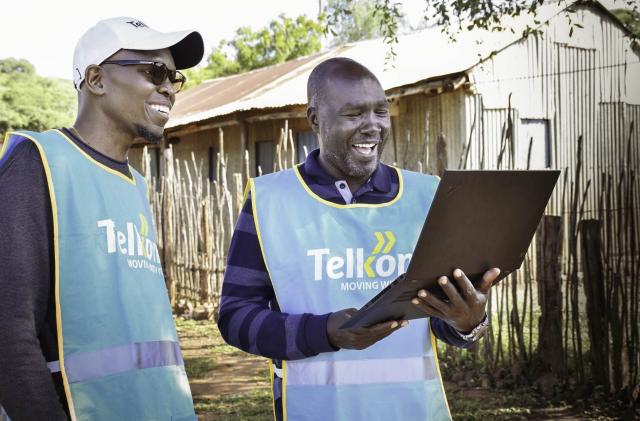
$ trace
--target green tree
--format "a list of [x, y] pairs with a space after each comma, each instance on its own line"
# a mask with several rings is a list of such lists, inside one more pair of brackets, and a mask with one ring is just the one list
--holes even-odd
[[324, 23], [307, 18], [303, 15], [293, 19], [281, 14], [277, 19], [273, 20], [264, 28], [254, 31], [248, 27], [242, 27], [237, 30], [234, 38], [229, 41], [223, 40], [213, 50], [207, 59], [207, 65], [202, 68], [191, 69], [185, 73], [188, 79], [187, 87], [196, 85], [207, 79], [235, 74], [287, 61], [299, 57], [311, 54], [319, 51], [321, 47], [321, 39], [324, 29]]
[[35, 74], [35, 68], [31, 63], [24, 59], [8, 58], [0, 60], [0, 73], [5, 74], [16, 73]]
[[329, 32], [333, 35], [332, 45], [336, 45], [379, 37], [383, 35], [382, 29], [383, 21], [383, 16], [376, 11], [376, 0], [329, 0], [324, 8], [323, 12], [330, 20]]
[[611, 11], [635, 36], [636, 38], [640, 38], [640, 12], [637, 10], [620, 9], [616, 9]]
[[6, 131], [21, 129], [39, 131], [51, 128], [71, 125], [76, 111], [76, 95], [71, 82], [37, 75], [32, 64], [27, 61], [13, 58], [0, 59], [0, 135], [3, 139]]

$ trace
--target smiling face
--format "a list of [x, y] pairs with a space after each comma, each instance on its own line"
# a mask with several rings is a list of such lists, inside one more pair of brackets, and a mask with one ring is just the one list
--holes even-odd
[[378, 166], [390, 128], [389, 107], [383, 90], [376, 78], [360, 65], [354, 62], [348, 62], [330, 71], [319, 83], [316, 90], [317, 94], [308, 111], [309, 119], [320, 140], [320, 164], [336, 178], [346, 180], [353, 191], [366, 182]]
[[[102, 108], [119, 131], [130, 134], [132, 138], [137, 137], [142, 137], [151, 142], [156, 143], [162, 139], [164, 127], [169, 118], [169, 113], [175, 101], [175, 92], [168, 78], [163, 81], [161, 85], [157, 85], [152, 82], [149, 73], [149, 65], [131, 65], [123, 66], [115, 64], [101, 64], [104, 71], [103, 76], [106, 92], [102, 99]], [[175, 70], [175, 65], [172, 55], [168, 49], [152, 51], [122, 50], [112, 56], [107, 60], [138, 60], [162, 62], [171, 70]]]

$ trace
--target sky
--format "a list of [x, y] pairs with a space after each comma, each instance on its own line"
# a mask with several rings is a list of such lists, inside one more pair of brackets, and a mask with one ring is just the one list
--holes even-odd
[[[198, 30], [203, 36], [207, 53], [221, 40], [232, 38], [237, 28], [241, 26], [250, 26], [253, 30], [263, 27], [283, 13], [292, 18], [305, 13], [309, 17], [317, 17], [320, 0], [199, 0], [110, 0], [92, 3], [85, 0], [6, 0], [3, 5], [3, 18], [0, 24], [0, 58], [14, 57], [27, 59], [35, 65], [37, 73], [44, 76], [71, 79], [73, 51], [76, 43], [82, 34], [99, 20], [117, 16], [127, 16], [137, 18], [153, 28], [164, 32], [188, 29]], [[416, 25], [422, 15], [425, 0], [401, 0], [408, 23]], [[604, 0], [606, 7], [612, 7], [612, 2], [622, 0]]]

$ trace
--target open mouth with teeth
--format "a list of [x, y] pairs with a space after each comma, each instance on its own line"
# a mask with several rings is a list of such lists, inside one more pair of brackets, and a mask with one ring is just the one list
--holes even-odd
[[365, 142], [361, 143], [353, 144], [352, 147], [354, 150], [360, 154], [365, 155], [373, 155], [375, 152], [378, 144], [376, 143], [370, 143]]
[[148, 106], [154, 110], [162, 114], [167, 117], [169, 116], [170, 109], [171, 108], [165, 105], [155, 104], [151, 104]]

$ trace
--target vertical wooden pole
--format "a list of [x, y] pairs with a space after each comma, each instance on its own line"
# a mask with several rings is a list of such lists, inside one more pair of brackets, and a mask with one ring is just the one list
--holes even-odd
[[590, 349], [592, 375], [595, 382], [608, 388], [608, 366], [609, 362], [607, 309], [605, 295], [603, 267], [601, 258], [602, 246], [600, 231], [600, 220], [588, 219], [579, 222], [579, 229], [581, 240], [584, 280], [584, 290], [586, 297], [586, 304], [588, 329], [591, 344]]
[[239, 115], [238, 119], [238, 123], [240, 131], [241, 151], [241, 164], [240, 168], [244, 168], [248, 166], [248, 159], [247, 161], [248, 155], [244, 152], [248, 150], [248, 128], [246, 123], [243, 117]]
[[444, 134], [438, 134], [436, 145], [436, 153], [437, 157], [436, 168], [436, 174], [441, 177], [443, 176], [444, 170], [448, 167], [447, 146]]
[[561, 278], [562, 240], [562, 217], [545, 215], [542, 219], [536, 236], [537, 246], [537, 269], [538, 298], [541, 311], [541, 315], [539, 320], [538, 349], [538, 364], [542, 373], [551, 373], [558, 377], [562, 376], [564, 372], [562, 332], [562, 301]]

